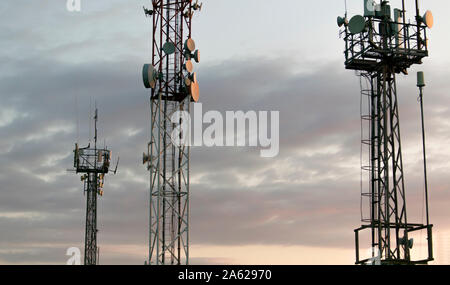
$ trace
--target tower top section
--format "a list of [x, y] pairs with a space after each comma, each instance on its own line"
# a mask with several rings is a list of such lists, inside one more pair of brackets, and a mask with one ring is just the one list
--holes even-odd
[[427, 31], [433, 27], [434, 21], [431, 11], [427, 11], [422, 15], [419, 9], [418, 0], [415, 1], [416, 9], [415, 21], [406, 20], [405, 0], [402, 1], [401, 7], [396, 8], [392, 8], [388, 1], [362, 0], [364, 7], [364, 15], [356, 15], [348, 19], [346, 15], [337, 18], [337, 24], [341, 28], [340, 35], [345, 39], [345, 67], [352, 70], [373, 71], [377, 71], [383, 65], [387, 63], [392, 66], [395, 73], [402, 72], [406, 74], [408, 69], [413, 65], [422, 63], [422, 59], [428, 56], [428, 40]]
[[[94, 144], [92, 147], [90, 142], [87, 147], [80, 148], [77, 142], [75, 145], [74, 154], [74, 168], [77, 173], [89, 173], [104, 174], [108, 174], [110, 170], [110, 165], [112, 157], [112, 153], [106, 146], [102, 148], [97, 148], [97, 133], [98, 135], [97, 127], [98, 115], [98, 111], [96, 108], [94, 117], [95, 125]], [[112, 171], [115, 174], [117, 171], [117, 164], [116, 169]]]

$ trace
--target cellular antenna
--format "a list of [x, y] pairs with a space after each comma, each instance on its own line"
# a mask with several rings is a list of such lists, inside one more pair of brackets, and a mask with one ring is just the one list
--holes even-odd
[[[106, 148], [101, 149], [97, 149], [97, 131], [98, 111], [96, 108], [94, 120], [95, 127], [94, 148], [90, 148], [90, 144], [86, 147], [80, 148], [77, 142], [75, 145], [74, 154], [74, 172], [82, 174], [81, 179], [84, 185], [84, 194], [86, 194], [86, 211], [85, 234], [85, 244], [84, 265], [97, 265], [99, 260], [99, 249], [97, 246], [97, 235], [98, 231], [97, 224], [97, 196], [103, 196], [103, 189], [105, 181], [105, 175], [109, 173], [111, 157], [111, 151]], [[114, 173], [115, 175], [117, 171], [117, 164]]]
[[[362, 189], [362, 200], [368, 205], [366, 215], [362, 216], [363, 225], [355, 231], [356, 264], [364, 264], [371, 263], [391, 265], [396, 264], [426, 264], [433, 260], [432, 226], [427, 216], [427, 224], [411, 223], [407, 217], [406, 198], [399, 111], [396, 77], [399, 73], [407, 74], [410, 67], [417, 64], [422, 64], [422, 60], [428, 56], [427, 30], [433, 26], [433, 17], [429, 10], [422, 18], [416, 0], [416, 23], [406, 23], [404, 1], [401, 9], [392, 9], [388, 1], [384, 1], [364, 0], [364, 15], [354, 15], [346, 25], [342, 17], [338, 18], [338, 24], [343, 30], [345, 45], [345, 69], [358, 71], [362, 79], [367, 80], [369, 86], [361, 91], [361, 95], [367, 102], [367, 109], [361, 116], [363, 127], [362, 147], [368, 158], [367, 165], [361, 166], [367, 180], [366, 189]], [[428, 258], [413, 260], [412, 255], [414, 241], [411, 237], [413, 232], [427, 231]], [[360, 232], [370, 230], [372, 254], [366, 257], [360, 256]], [[418, 85], [422, 95], [423, 81], [420, 76]], [[425, 194], [428, 198], [428, 188], [426, 181]], [[426, 160], [424, 155], [425, 175], [426, 180]], [[426, 204], [428, 214], [428, 199], [426, 199]], [[423, 142], [425, 154], [425, 139]]]
[[191, 103], [199, 100], [199, 84], [194, 68], [194, 62], [200, 63], [200, 53], [192, 36], [192, 21], [193, 15], [202, 9], [202, 4], [191, 0], [153, 0], [152, 10], [144, 9], [146, 16], [152, 16], [153, 23], [152, 56], [152, 62], [144, 65], [142, 75], [145, 88], [150, 89], [151, 129], [151, 139], [142, 161], [150, 173], [149, 242], [148, 265], [172, 265], [189, 264], [189, 206], [190, 184], [190, 147], [171, 137], [175, 127], [170, 117], [178, 111], [190, 111]]

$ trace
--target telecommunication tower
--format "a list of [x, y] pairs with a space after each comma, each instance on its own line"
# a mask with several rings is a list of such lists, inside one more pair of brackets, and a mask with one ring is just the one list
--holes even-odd
[[[94, 147], [91, 147], [90, 142], [86, 148], [79, 148], [78, 143], [75, 144], [74, 157], [74, 167], [77, 174], [82, 172], [81, 180], [84, 184], [84, 192], [86, 196], [86, 212], [85, 235], [85, 244], [84, 265], [98, 265], [98, 259], [97, 234], [98, 231], [97, 224], [97, 196], [103, 196], [103, 189], [105, 181], [105, 175], [109, 173], [110, 169], [111, 155], [111, 151], [106, 148], [97, 148], [97, 131], [98, 111], [96, 108], [94, 120], [95, 122]], [[115, 169], [112, 173], [117, 174], [118, 160]]]
[[[367, 97], [368, 105], [367, 114], [362, 116], [362, 121], [367, 124], [369, 131], [368, 138], [362, 138], [362, 145], [368, 148], [369, 164], [361, 168], [368, 173], [369, 185], [367, 193], [362, 192], [362, 198], [369, 201], [370, 218], [362, 218], [363, 226], [355, 230], [356, 264], [365, 264], [378, 258], [379, 264], [426, 264], [433, 260], [432, 233], [432, 226], [429, 222], [427, 209], [427, 224], [410, 223], [407, 218], [406, 200], [398, 102], [396, 79], [396, 75], [400, 73], [406, 74], [412, 65], [422, 63], [422, 59], [428, 56], [428, 46], [427, 29], [433, 27], [433, 16], [429, 10], [421, 17], [418, 0], [415, 1], [415, 23], [406, 22], [405, 0], [401, 1], [402, 8], [392, 10], [388, 1], [364, 0], [364, 16], [356, 15], [348, 22], [347, 15], [338, 18], [337, 22], [345, 41], [345, 68], [359, 72], [363, 80], [367, 80], [367, 89], [361, 90], [363, 96]], [[412, 232], [427, 231], [428, 257], [420, 260], [412, 260], [411, 256], [414, 240], [410, 238]], [[372, 256], [366, 259], [360, 257], [359, 245], [360, 231], [370, 230]], [[425, 202], [428, 210], [428, 197]]]
[[172, 139], [172, 133], [176, 127], [172, 119], [175, 112], [190, 112], [190, 103], [199, 101], [199, 86], [192, 61], [199, 63], [200, 59], [200, 52], [196, 50], [195, 43], [191, 36], [192, 30], [192, 18], [194, 13], [201, 10], [202, 4], [188, 0], [153, 0], [151, 9], [144, 8], [145, 15], [152, 17], [153, 22], [152, 53], [152, 63], [143, 65], [143, 79], [145, 87], [151, 90], [150, 100], [151, 112], [150, 126], [151, 132], [151, 138], [147, 151], [143, 156], [143, 161], [150, 173], [149, 255], [147, 263], [151, 265], [177, 265], [189, 263], [189, 199], [190, 149], [188, 145], [181, 143], [181, 137], [187, 134], [180, 134], [180, 140], [177, 144], [178, 138]]

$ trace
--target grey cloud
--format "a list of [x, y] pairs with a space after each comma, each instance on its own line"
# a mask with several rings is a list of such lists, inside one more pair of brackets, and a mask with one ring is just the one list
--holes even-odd
[[[1, 109], [10, 109], [21, 115], [0, 130], [0, 263], [64, 263], [67, 246], [82, 246], [84, 234], [84, 198], [79, 177], [66, 171], [72, 164], [72, 149], [77, 137], [77, 112], [79, 121], [79, 142], [87, 145], [89, 104], [92, 98], [98, 102], [100, 117], [100, 136], [121, 160], [118, 176], [107, 176], [105, 195], [99, 204], [100, 248], [135, 246], [144, 248], [142, 254], [109, 252], [102, 248], [102, 264], [142, 264], [146, 253], [148, 214], [148, 174], [139, 161], [148, 141], [148, 94], [141, 85], [140, 68], [145, 59], [145, 44], [134, 34], [127, 36], [122, 32], [105, 39], [95, 39], [90, 31], [76, 43], [60, 41], [49, 47], [41, 46], [37, 49], [24, 45], [32, 40], [41, 41], [52, 35], [47, 29], [58, 21], [47, 20], [44, 34], [24, 31], [9, 24], [3, 33], [9, 40], [0, 43], [6, 52], [0, 55], [0, 63], [6, 67], [0, 74]], [[192, 148], [192, 196], [191, 242], [196, 245], [303, 245], [307, 246], [353, 248], [353, 229], [359, 225], [359, 85], [352, 73], [344, 70], [342, 62], [315, 62], [307, 71], [298, 69], [303, 60], [282, 56], [276, 59], [250, 58], [204, 65], [198, 70], [204, 111], [213, 110], [280, 110], [281, 154], [276, 159], [261, 159], [257, 148], [226, 148], [220, 149]], [[445, 123], [449, 114], [448, 83], [435, 64], [437, 72], [429, 72], [428, 77], [433, 82], [427, 90], [427, 122], [430, 145], [450, 143], [449, 125]], [[436, 169], [429, 175], [432, 188], [432, 214], [437, 226], [446, 227], [449, 180], [444, 167], [448, 159], [445, 149], [431, 149], [429, 166]], [[401, 99], [402, 133], [405, 139], [405, 156], [419, 155], [415, 152], [419, 141], [417, 104], [415, 84], [399, 77]], [[421, 166], [419, 157], [406, 164], [410, 215], [420, 221]], [[86, 32], [98, 14], [92, 13], [82, 24], [72, 18], [64, 20], [64, 28], [78, 22]], [[193, 260], [193, 263], [221, 263], [213, 255]], [[111, 56], [104, 56], [112, 43], [117, 43], [116, 37], [122, 38], [128, 47], [111, 47]], [[45, 12], [49, 17], [58, 15], [51, 4]], [[90, 52], [91, 47], [94, 51], [84, 60], [79, 59]], [[19, 10], [11, 10], [12, 15], [20, 15]], [[135, 42], [142, 42], [135, 49], [131, 47]], [[77, 59], [69, 60], [71, 55], [77, 55]], [[98, 12], [107, 19], [107, 13]], [[131, 129], [135, 134], [127, 136]]]
[[[352, 229], [359, 224], [359, 166], [352, 162], [359, 160], [359, 106], [357, 89], [346, 85], [356, 80], [351, 74], [339, 71], [339, 66], [326, 65], [309, 74], [294, 74], [269, 60], [257, 59], [233, 63], [245, 67], [229, 75], [220, 73], [216, 67], [206, 68], [202, 76], [204, 109], [234, 110], [273, 109], [281, 111], [281, 156], [271, 160], [261, 159], [256, 149], [216, 149], [194, 148], [192, 156], [192, 175], [201, 177], [192, 186], [192, 243], [197, 244], [231, 245], [272, 244], [342, 247], [351, 248], [353, 242]], [[110, 63], [106, 74], [101, 63], [73, 67], [54, 62], [64, 73], [41, 74], [34, 87], [14, 88], [14, 84], [2, 85], [2, 89], [23, 103], [34, 91], [35, 103], [29, 102], [26, 106], [10, 102], [10, 107], [26, 110], [34, 116], [19, 119], [0, 129], [3, 141], [12, 141], [14, 146], [10, 152], [2, 154], [1, 201], [0, 212], [12, 213], [30, 211], [42, 214], [38, 220], [2, 218], [2, 228], [8, 229], [1, 239], [2, 248], [10, 248], [11, 252], [0, 257], [5, 262], [36, 262], [32, 252], [24, 253], [13, 249], [48, 250], [41, 245], [51, 243], [81, 245], [83, 236], [84, 204], [79, 178], [69, 173], [52, 177], [71, 166], [71, 152], [76, 135], [74, 127], [34, 140], [21, 142], [19, 138], [44, 131], [49, 124], [73, 125], [75, 120], [72, 96], [60, 96], [67, 90], [79, 94], [79, 102], [87, 101], [92, 93], [100, 104], [101, 132], [114, 152], [121, 156], [120, 174], [108, 179], [99, 212], [101, 242], [110, 245], [144, 245], [147, 238], [147, 173], [139, 163], [140, 156], [148, 138], [146, 126], [148, 115], [146, 94], [138, 80], [140, 63]], [[285, 74], [277, 79], [280, 87], [267, 90], [265, 86], [251, 83], [255, 71], [263, 69], [272, 70], [274, 76]], [[140, 258], [133, 256], [114, 257], [105, 252], [104, 263], [127, 262], [141, 264], [145, 254]], [[68, 155], [43, 168], [41, 163], [54, 153]], [[59, 249], [47, 252], [52, 257], [43, 258], [42, 262], [60, 262]], [[323, 153], [323, 147], [336, 144], [338, 152]], [[124, 135], [129, 128], [140, 130], [136, 136], [128, 137]], [[62, 107], [55, 108], [44, 103], [53, 101], [60, 102]], [[258, 178], [255, 184], [244, 185], [246, 178]], [[88, 107], [80, 105], [79, 116], [88, 113]], [[50, 183], [43, 181], [32, 174], [51, 177]], [[80, 137], [87, 137], [86, 127], [81, 126]], [[230, 82], [241, 87], [229, 91]], [[336, 71], [324, 76], [323, 69]], [[98, 87], [94, 79], [103, 76]], [[43, 82], [53, 82], [50, 88]], [[406, 124], [405, 133], [410, 131]], [[320, 84], [324, 79], [328, 84]]]

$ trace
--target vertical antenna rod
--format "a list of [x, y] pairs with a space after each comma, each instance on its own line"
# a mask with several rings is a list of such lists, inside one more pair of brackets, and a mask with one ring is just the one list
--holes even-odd
[[417, 85], [419, 88], [419, 93], [420, 91], [419, 97], [421, 113], [422, 132], [423, 152], [424, 169], [425, 191], [426, 215], [426, 217], [427, 225], [430, 225], [429, 214], [429, 210], [428, 189], [427, 166], [426, 144], [426, 140], [425, 125], [424, 118], [423, 97], [423, 89], [426, 85], [425, 86], [424, 73], [422, 72], [418, 72], [417, 75], [418, 80], [417, 81]]

